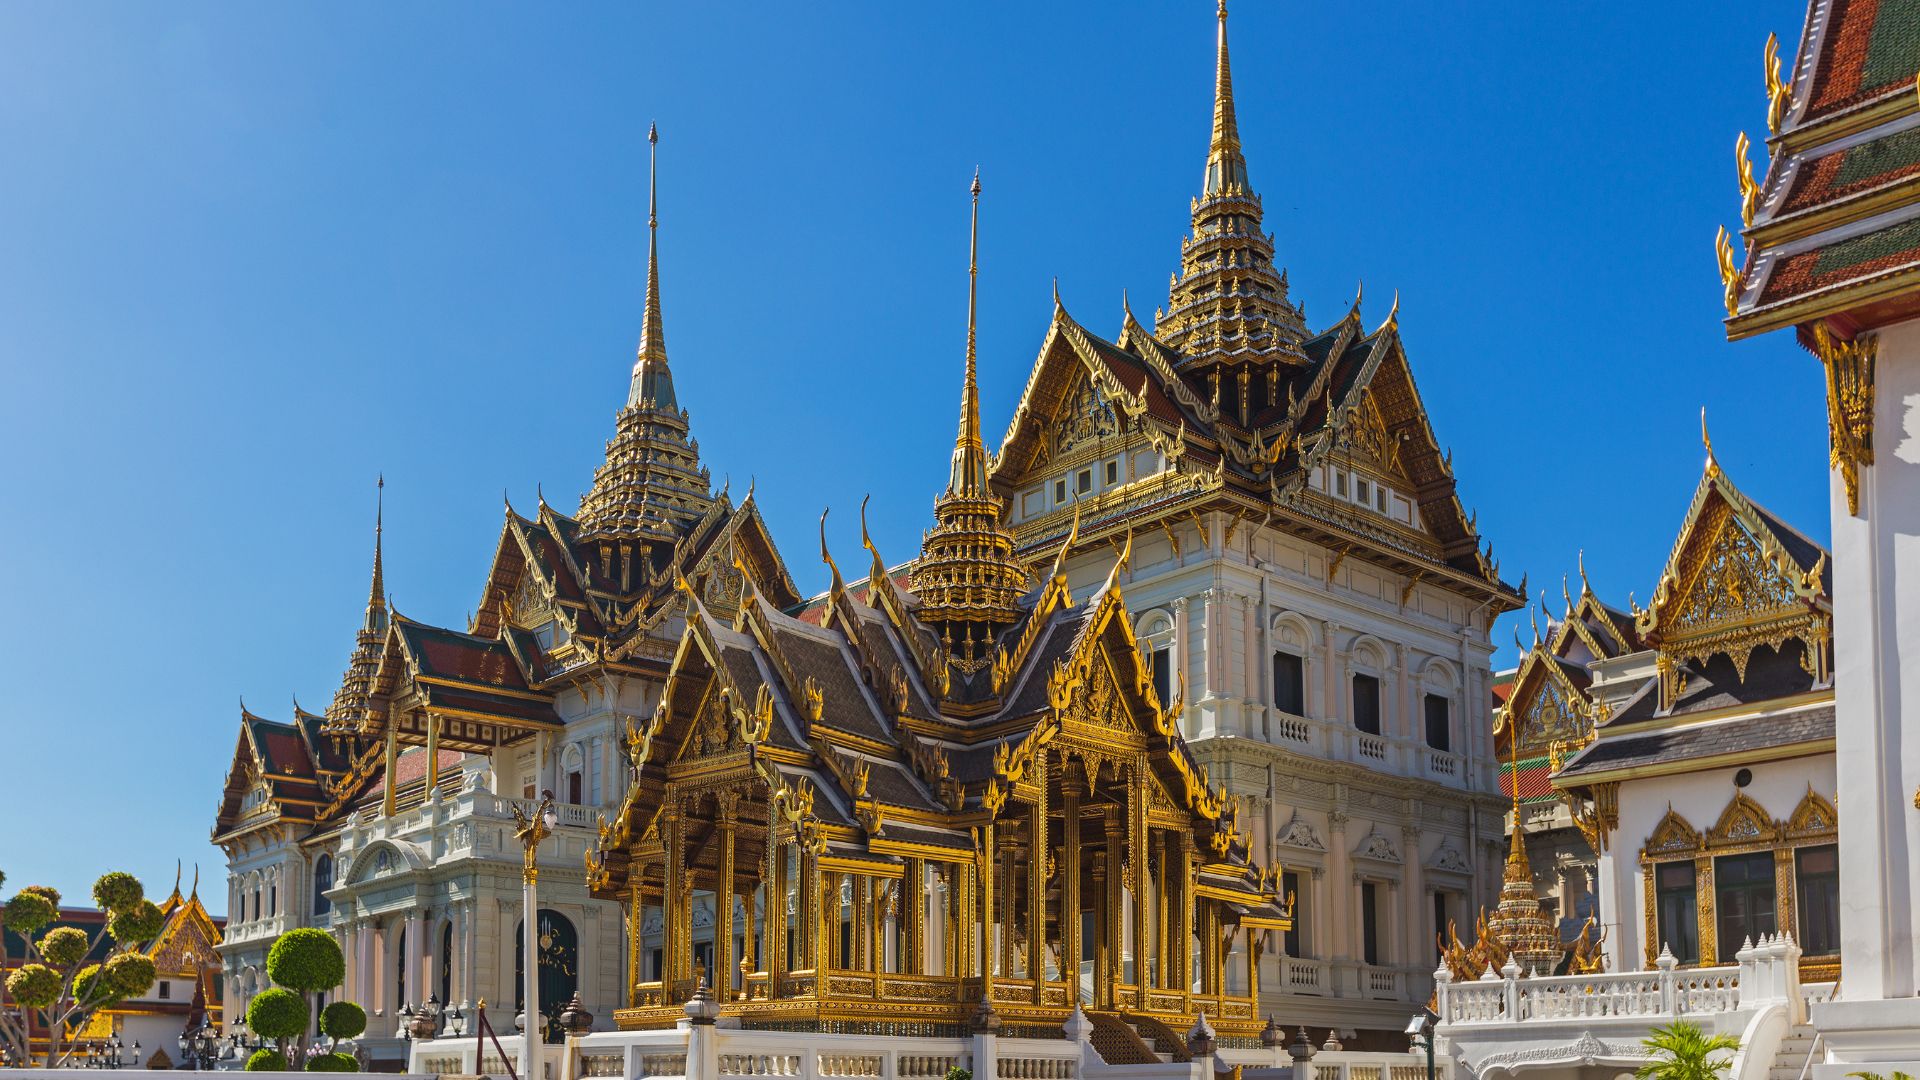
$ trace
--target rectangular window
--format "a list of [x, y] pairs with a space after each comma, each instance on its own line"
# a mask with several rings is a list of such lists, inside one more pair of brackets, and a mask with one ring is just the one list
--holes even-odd
[[1150, 657], [1152, 678], [1155, 691], [1163, 707], [1170, 704], [1172, 689], [1171, 648], [1164, 646], [1153, 650]]
[[1426, 738], [1428, 745], [1437, 750], [1446, 751], [1450, 750], [1450, 702], [1445, 696], [1428, 693], [1424, 699]]
[[1275, 706], [1282, 711], [1299, 716], [1305, 716], [1304, 695], [1304, 666], [1302, 657], [1291, 653], [1276, 651], [1273, 658], [1273, 685]]
[[1075, 489], [1077, 494], [1086, 494], [1092, 490], [1092, 473], [1090, 469], [1083, 469], [1075, 477]]
[[1674, 861], [1655, 864], [1656, 886], [1657, 929], [1660, 936], [1659, 946], [1667, 947], [1682, 964], [1698, 962], [1697, 916], [1694, 865], [1689, 862]]
[[580, 771], [569, 772], [567, 782], [568, 786], [567, 801], [576, 805], [584, 803], [584, 776]]
[[1357, 501], [1363, 506], [1371, 502], [1371, 487], [1368, 480], [1361, 478], [1356, 478], [1356, 487]]
[[1437, 890], [1433, 894], [1433, 925], [1432, 938], [1435, 949], [1435, 961], [1439, 959], [1441, 952], [1440, 942], [1447, 932], [1449, 916], [1449, 893]]
[[157, 984], [158, 993], [157, 996], [161, 999], [170, 999], [170, 983], [165, 980], [160, 980]]
[[1376, 509], [1383, 514], [1387, 512], [1387, 491], [1383, 488], [1376, 488]]
[[659, 949], [652, 949], [649, 955], [649, 970], [653, 981], [663, 981], [663, 951]]
[[1287, 897], [1294, 897], [1293, 918], [1292, 927], [1285, 932], [1283, 942], [1285, 955], [1300, 959], [1303, 955], [1304, 908], [1299, 902], [1299, 877], [1296, 872], [1288, 871], [1283, 873], [1283, 900]]
[[1796, 876], [1799, 900], [1797, 936], [1803, 953], [1810, 956], [1837, 954], [1840, 950], [1839, 927], [1837, 849], [1834, 844], [1796, 849]]
[[1118, 485], [1119, 480], [1119, 462], [1116, 458], [1105, 463], [1105, 485], [1110, 486]]
[[1738, 943], [1749, 938], [1757, 939], [1776, 932], [1776, 897], [1774, 856], [1770, 851], [1721, 857], [1715, 860], [1715, 886], [1719, 939], [1729, 952], [1738, 948]]
[[1054, 501], [1057, 505], [1067, 502], [1067, 484], [1065, 479], [1060, 479], [1055, 481], [1054, 488]]
[[1347, 475], [1342, 472], [1334, 473], [1336, 495], [1343, 498], [1347, 497], [1348, 491], [1348, 486]]
[[1380, 960], [1377, 901], [1377, 886], [1371, 882], [1363, 882], [1361, 888], [1362, 943], [1363, 961], [1369, 965], [1378, 965]]
[[1364, 674], [1354, 674], [1352, 683], [1354, 725], [1358, 731], [1377, 736], [1381, 734], [1380, 695], [1380, 683], [1375, 676]]

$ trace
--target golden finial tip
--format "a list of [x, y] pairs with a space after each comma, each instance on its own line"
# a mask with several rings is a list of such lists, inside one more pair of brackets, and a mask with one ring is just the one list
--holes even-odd
[[657, 123], [650, 123], [648, 138], [649, 144], [657, 144], [658, 139], [657, 128]]
[[980, 179], [980, 169], [977, 165], [971, 185], [971, 194], [977, 198], [980, 194], [982, 189]]
[[1703, 404], [1700, 411], [1701, 438], [1710, 464], [1715, 461], [1715, 456], [1711, 441], [1707, 423], [1706, 408]]
[[1226, 0], [1219, 0], [1217, 10], [1217, 17], [1223, 21], [1227, 18], [1228, 13]]

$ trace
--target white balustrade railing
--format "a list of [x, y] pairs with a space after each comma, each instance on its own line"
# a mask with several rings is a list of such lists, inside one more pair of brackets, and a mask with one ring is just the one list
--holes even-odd
[[1618, 1018], [1659, 1017], [1737, 1012], [1785, 1002], [1800, 1003], [1804, 994], [1798, 980], [1800, 949], [1783, 934], [1744, 945], [1737, 954], [1737, 966], [1681, 969], [1672, 955], [1663, 949], [1654, 971], [1522, 978], [1518, 965], [1510, 961], [1500, 973], [1488, 972], [1472, 982], [1456, 983], [1445, 966], [1435, 972], [1437, 1006], [1442, 1024], [1498, 1024]]

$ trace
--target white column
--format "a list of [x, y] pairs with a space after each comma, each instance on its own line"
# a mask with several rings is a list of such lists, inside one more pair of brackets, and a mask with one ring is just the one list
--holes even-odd
[[428, 950], [424, 947], [425, 928], [424, 912], [416, 907], [408, 913], [407, 918], [405, 951], [401, 961], [405, 965], [407, 988], [407, 996], [412, 1000], [395, 1003], [401, 1005], [424, 1002], [428, 995], [428, 989], [423, 979], [424, 966], [423, 959]]

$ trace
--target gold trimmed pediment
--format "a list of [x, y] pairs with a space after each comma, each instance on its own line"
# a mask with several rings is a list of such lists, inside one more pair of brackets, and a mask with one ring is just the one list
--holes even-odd
[[1818, 794], [1809, 785], [1806, 793], [1786, 823], [1785, 830], [1788, 835], [1797, 839], [1816, 837], [1825, 834], [1837, 835], [1837, 812], [1833, 804]]
[[1756, 801], [1742, 791], [1736, 793], [1705, 838], [1706, 846], [1717, 847], [1772, 843], [1779, 838], [1780, 827]]
[[1802, 667], [1818, 681], [1826, 680], [1826, 645], [1831, 635], [1829, 607], [1824, 585], [1825, 553], [1808, 566], [1800, 564], [1779, 540], [1755, 506], [1736, 490], [1711, 459], [1648, 609], [1634, 608], [1636, 630], [1659, 650], [1668, 678], [1663, 678], [1662, 707], [1670, 707], [1679, 694], [1678, 665], [1688, 662], [1705, 662], [1718, 653], [1728, 656], [1743, 681], [1751, 654], [1763, 645], [1778, 649], [1797, 639], [1803, 644]]
[[1599, 711], [1595, 703], [1569, 679], [1545, 647], [1537, 647], [1529, 652], [1516, 682], [1516, 690], [1496, 713], [1494, 734], [1508, 733], [1520, 750], [1573, 749], [1583, 747], [1593, 739]]
[[1642, 859], [1690, 857], [1703, 848], [1702, 835], [1681, 815], [1669, 805], [1668, 811], [1657, 824], [1644, 845], [1641, 855]]

